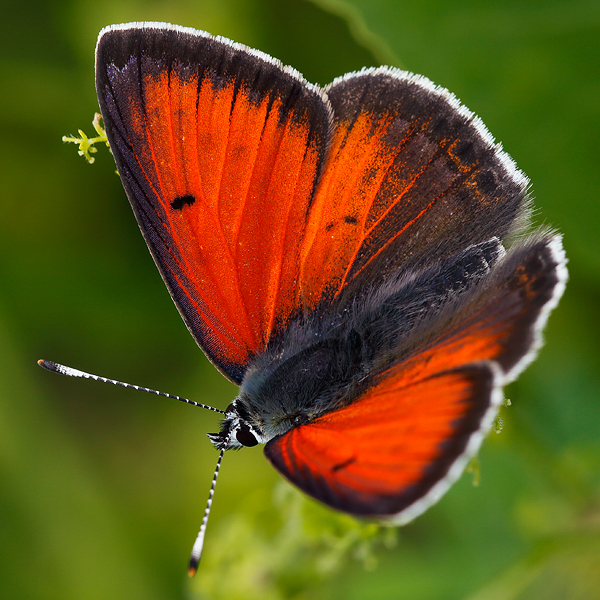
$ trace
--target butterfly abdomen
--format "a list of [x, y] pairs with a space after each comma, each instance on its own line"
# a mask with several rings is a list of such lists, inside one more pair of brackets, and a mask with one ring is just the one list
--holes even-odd
[[[355, 330], [351, 335], [343, 337], [332, 335], [305, 347], [281, 362], [280, 355], [274, 356], [271, 368], [250, 368], [240, 390], [239, 400], [250, 414], [250, 420], [255, 427], [261, 430], [268, 439], [286, 432], [296, 426], [310, 422], [315, 418], [351, 402], [356, 395], [357, 383], [364, 374], [365, 362], [363, 354], [365, 344]], [[261, 365], [266, 361], [262, 356]]]

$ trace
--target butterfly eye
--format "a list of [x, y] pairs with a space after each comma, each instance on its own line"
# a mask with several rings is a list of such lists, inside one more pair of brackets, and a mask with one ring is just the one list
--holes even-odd
[[236, 433], [236, 437], [238, 442], [244, 446], [251, 447], [259, 444], [254, 435], [246, 424], [240, 423], [239, 427]]
[[235, 403], [230, 403], [226, 409], [224, 413], [237, 412], [235, 407], [234, 404]]

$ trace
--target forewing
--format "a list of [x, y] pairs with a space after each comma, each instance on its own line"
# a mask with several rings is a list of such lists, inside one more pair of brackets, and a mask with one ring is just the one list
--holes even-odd
[[490, 425], [497, 399], [492, 400], [494, 373], [490, 365], [479, 365], [423, 377], [422, 372], [414, 381], [411, 373], [404, 371], [373, 387], [355, 403], [341, 410], [324, 415], [308, 425], [303, 425], [268, 443], [265, 449], [266, 456], [279, 471], [307, 494], [338, 510], [362, 516], [398, 516], [403, 523], [418, 515], [437, 499], [461, 472], [465, 462], [476, 450], [481, 440], [481, 431], [486, 431]]
[[326, 89], [334, 111], [335, 130], [326, 170], [320, 180], [302, 250], [302, 292], [307, 304], [317, 305], [321, 299], [335, 297], [347, 286], [359, 288], [382, 281], [397, 270], [419, 269], [493, 237], [503, 240], [527, 220], [526, 178], [493, 140], [483, 123], [446, 90], [435, 86], [426, 78], [383, 67], [345, 75]]
[[566, 277], [565, 261], [559, 237], [539, 236], [524, 243], [509, 254], [477, 291], [468, 297], [462, 307], [448, 305], [447, 314], [434, 317], [441, 328], [425, 345], [378, 375], [351, 405], [321, 416], [270, 441], [265, 448], [265, 455], [281, 473], [308, 494], [336, 509], [363, 516], [390, 517], [403, 523], [417, 516], [437, 500], [460, 474], [466, 463], [476, 451], [490, 426], [501, 397], [501, 386], [514, 377], [531, 359], [540, 342], [541, 329], [564, 289]]
[[327, 145], [330, 125], [330, 106], [324, 95], [295, 72], [263, 54], [202, 32], [161, 24], [135, 24], [108, 28], [100, 33], [96, 61], [97, 92], [108, 138], [125, 188], [143, 234], [171, 294], [191, 333], [219, 369], [238, 384], [251, 357], [263, 350], [271, 334], [298, 307], [299, 252], [309, 206]]

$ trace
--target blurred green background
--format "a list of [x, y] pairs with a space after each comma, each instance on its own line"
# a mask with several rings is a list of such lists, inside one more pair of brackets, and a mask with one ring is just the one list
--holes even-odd
[[[476, 600], [600, 598], [600, 7], [598, 0], [469, 2], [368, 0], [108, 0], [5, 2], [0, 21], [0, 598], [45, 600], [144, 599], [453, 599]], [[152, 396], [49, 374], [34, 364], [41, 357], [225, 407], [236, 392], [208, 363], [184, 327], [151, 260], [105, 148], [91, 167], [60, 136], [87, 130], [97, 106], [94, 88], [94, 47], [98, 31], [107, 24], [138, 20], [162, 20], [207, 30], [271, 53], [319, 84], [364, 65], [391, 64], [423, 74], [452, 91], [483, 120], [533, 182], [538, 222], [554, 225], [564, 233], [571, 277], [564, 300], [551, 317], [541, 358], [506, 392], [513, 405], [501, 411], [506, 424], [500, 435], [491, 434], [480, 453], [481, 485], [467, 473], [439, 504], [393, 536], [325, 510], [291, 490], [265, 462], [260, 447], [226, 455], [198, 577], [187, 580], [186, 561], [201, 518], [217, 455], [203, 434], [216, 428], [216, 415]]]

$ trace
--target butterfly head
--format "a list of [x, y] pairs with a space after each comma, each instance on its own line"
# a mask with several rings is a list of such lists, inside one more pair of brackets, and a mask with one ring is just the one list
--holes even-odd
[[221, 429], [219, 433], [213, 433], [207, 434], [214, 446], [219, 450], [254, 446], [260, 443], [266, 443], [268, 440], [264, 434], [257, 430], [250, 422], [246, 407], [236, 398], [227, 408], [225, 412], [225, 416], [221, 423]]

